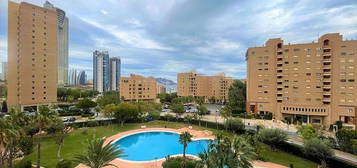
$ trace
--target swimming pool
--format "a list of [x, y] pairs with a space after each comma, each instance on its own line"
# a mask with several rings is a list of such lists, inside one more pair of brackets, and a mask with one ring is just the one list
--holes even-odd
[[[170, 132], [162, 132], [157, 131], [153, 132], [146, 132], [138, 133], [124, 137], [113, 143], [118, 146], [120, 149], [124, 150], [124, 154], [128, 156], [121, 158], [122, 159], [133, 161], [147, 161], [159, 159], [164, 158], [169, 155], [175, 155], [183, 153], [183, 146], [179, 142], [179, 134]], [[196, 140], [189, 143], [187, 148], [186, 153], [192, 155], [197, 155], [207, 149], [209, 141], [207, 140]]]

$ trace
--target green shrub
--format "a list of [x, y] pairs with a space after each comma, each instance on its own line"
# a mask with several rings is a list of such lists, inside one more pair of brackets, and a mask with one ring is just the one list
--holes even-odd
[[73, 161], [68, 160], [64, 160], [66, 159], [59, 161], [56, 166], [56, 168], [72, 168], [73, 163], [71, 162]]
[[32, 164], [30, 160], [21, 160], [21, 161], [15, 164], [14, 168], [32, 168]]
[[33, 140], [31, 137], [27, 136], [23, 137], [22, 136], [20, 140], [19, 141], [19, 146], [22, 152], [26, 155], [30, 154], [31, 153], [32, 153], [34, 145]]
[[357, 147], [356, 143], [357, 139], [357, 130], [352, 130], [342, 129], [337, 132], [336, 131], [336, 136], [338, 144], [343, 151], [349, 152], [353, 154], [357, 154]]
[[269, 129], [265, 128], [265, 129], [260, 130], [258, 137], [259, 137], [259, 140], [267, 144], [271, 145], [274, 150], [278, 145], [279, 145], [283, 143], [288, 139], [287, 134], [283, 131], [279, 129]]
[[[174, 158], [167, 158], [167, 159], [164, 163], [163, 161], [162, 167], [165, 168], [182, 168], [183, 162], [183, 158], [181, 157], [176, 157]], [[186, 158], [186, 164], [185, 168], [195, 168], [197, 163], [196, 162], [195, 160], [191, 160]]]
[[240, 133], [244, 132], [244, 128], [245, 128], [244, 124], [241, 119], [235, 118], [231, 119], [228, 119], [225, 123], [227, 127], [227, 129], [235, 133]]

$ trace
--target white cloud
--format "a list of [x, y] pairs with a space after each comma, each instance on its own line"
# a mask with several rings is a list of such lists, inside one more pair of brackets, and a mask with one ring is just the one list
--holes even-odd
[[117, 39], [122, 41], [130, 45], [131, 47], [149, 49], [153, 49], [170, 51], [175, 50], [172, 48], [163, 46], [160, 44], [150, 39], [144, 38], [142, 34], [143, 33], [141, 33], [137, 31], [132, 31], [128, 30], [126, 31], [122, 30], [116, 25], [110, 25], [102, 24], [90, 19], [81, 17], [80, 19], [85, 22], [105, 31], [111, 34], [117, 38]]
[[105, 10], [100, 10], [100, 11], [103, 15], [107, 15], [109, 13]]

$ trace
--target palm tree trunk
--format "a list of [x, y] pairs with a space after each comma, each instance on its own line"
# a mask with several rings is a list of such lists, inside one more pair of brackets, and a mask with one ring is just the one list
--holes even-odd
[[57, 156], [60, 160], [61, 156], [61, 150], [63, 143], [63, 142], [59, 145], [57, 153]]
[[[38, 137], [37, 153], [37, 168], [40, 168], [40, 163], [41, 155], [40, 157], [41, 143], [41, 137]], [[43, 129], [39, 128], [39, 132], [41, 135], [42, 130]], [[40, 134], [39, 136], [41, 136]]]

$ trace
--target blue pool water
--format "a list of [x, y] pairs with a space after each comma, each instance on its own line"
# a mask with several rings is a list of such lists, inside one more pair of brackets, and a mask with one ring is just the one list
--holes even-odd
[[[179, 142], [179, 134], [167, 132], [146, 132], [142, 133], [139, 133], [128, 136], [121, 139], [113, 143], [121, 148], [127, 156], [122, 158], [122, 159], [134, 161], [145, 161], [159, 159], [164, 158], [169, 155], [183, 154], [183, 146]], [[207, 140], [199, 140], [195, 141], [189, 142], [186, 152], [188, 154], [197, 155], [207, 149], [209, 141]]]

